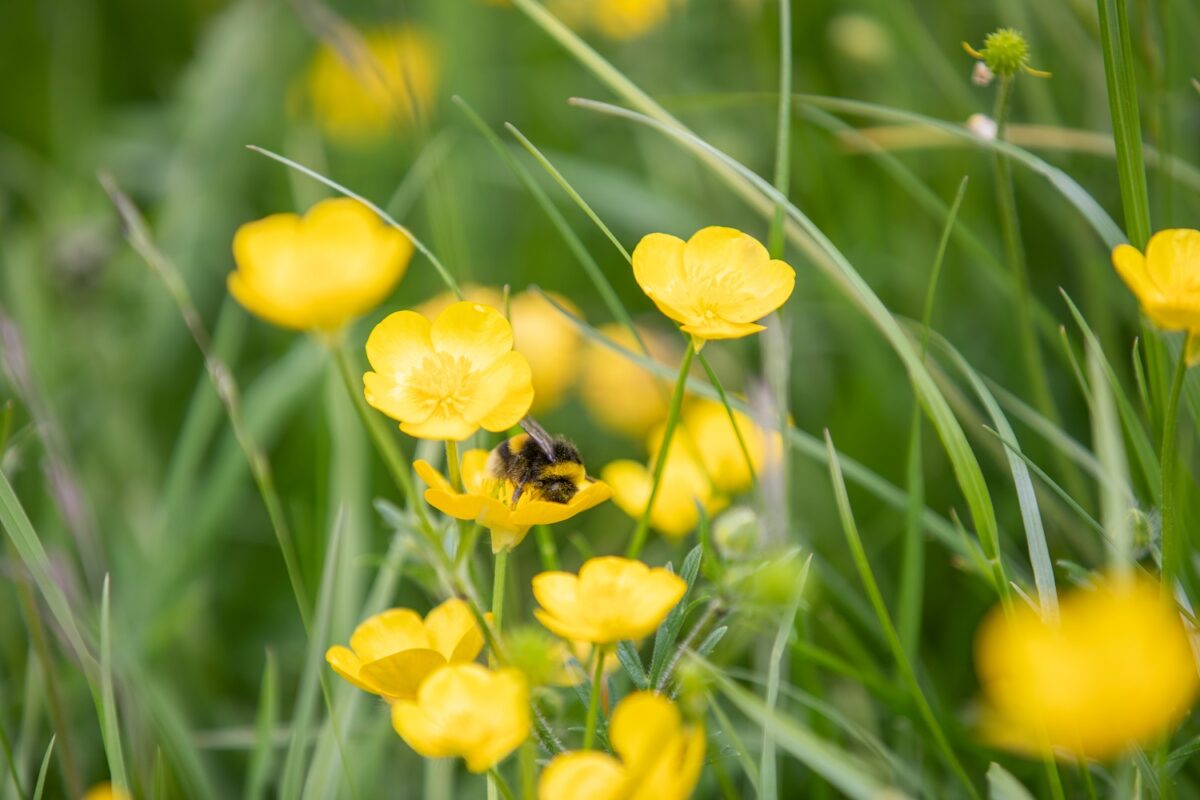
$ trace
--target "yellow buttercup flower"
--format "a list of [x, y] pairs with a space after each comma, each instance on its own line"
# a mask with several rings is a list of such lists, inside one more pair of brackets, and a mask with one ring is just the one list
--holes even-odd
[[659, 233], [649, 234], [639, 242], [632, 255], [634, 275], [639, 285], [665, 315], [679, 323], [683, 331], [691, 334], [698, 350], [706, 340], [740, 338], [764, 329], [755, 322], [781, 307], [793, 291], [795, 271], [783, 261], [771, 259], [765, 247], [752, 237], [732, 228], [708, 227], [699, 231], [686, 242], [676, 237]]
[[1200, 354], [1198, 339], [1200, 335], [1200, 231], [1191, 229], [1169, 229], [1157, 232], [1150, 240], [1144, 255], [1129, 244], [1120, 244], [1113, 250], [1112, 259], [1115, 268], [1137, 298], [1145, 314], [1158, 326], [1166, 330], [1186, 330], [1188, 334], [1188, 363], [1195, 363]]
[[316, 122], [332, 138], [352, 144], [378, 140], [397, 129], [411, 127], [417, 117], [432, 106], [438, 82], [438, 55], [435, 43], [425, 32], [413, 27], [404, 26], [369, 32], [363, 36], [350, 34], [340, 38], [336, 47], [326, 44], [317, 52], [308, 70], [306, 89]]
[[580, 751], [560, 754], [553, 759], [543, 772], [538, 787], [538, 800], [685, 800], [691, 796], [698, 782], [703, 765], [706, 743], [704, 729], [699, 725], [685, 725], [676, 705], [661, 695], [644, 691], [631, 694], [619, 703], [613, 714], [609, 730], [609, 738], [619, 759], [598, 751]]
[[640, 639], [655, 631], [686, 591], [687, 585], [683, 579], [663, 568], [650, 568], [640, 561], [614, 556], [592, 558], [584, 563], [577, 575], [559, 571], [542, 572], [533, 579], [533, 594], [542, 608], [534, 610], [535, 617], [549, 630], [565, 639], [601, 644]]
[[94, 786], [83, 796], [82, 800], [131, 800], [129, 793], [121, 789], [116, 788], [109, 782], [103, 782]]
[[[649, 520], [650, 526], [665, 536], [676, 539], [687, 535], [697, 527], [700, 517], [697, 504], [703, 507], [710, 516], [723, 508], [727, 501], [725, 497], [715, 492], [712, 480], [702, 464], [691, 455], [681, 437], [672, 441]], [[631, 518], [640, 519], [648, 503], [653, 485], [653, 468], [631, 460], [617, 460], [606, 465], [601, 472], [603, 480], [612, 487], [614, 502]], [[740, 470], [745, 471], [744, 459]]]
[[[560, 406], [577, 376], [581, 339], [578, 329], [540, 294], [525, 290], [509, 298], [508, 315], [514, 334], [514, 349], [525, 356], [530, 365], [535, 399], [529, 413], [536, 414]], [[503, 310], [503, 294], [492, 288], [469, 284], [461, 288], [465, 299]], [[454, 301], [454, 294], [443, 293], [418, 306], [417, 310], [431, 318]], [[556, 294], [550, 293], [555, 301], [578, 316], [580, 312], [571, 302]]]
[[[694, 458], [698, 460], [716, 488], [725, 493], [739, 493], [747, 490], [753, 485], [753, 478], [742, 450], [728, 412], [721, 403], [705, 399], [695, 399], [685, 408], [680, 424], [683, 443]], [[734, 409], [733, 417], [744, 442], [755, 474], [761, 472], [766, 464], [778, 461], [782, 446], [782, 438], [776, 430], [768, 434], [747, 415]], [[653, 437], [653, 442], [661, 441], [663, 431], [659, 429]], [[651, 447], [652, 458], [657, 449], [657, 444]]]
[[289, 213], [277, 214], [240, 226], [233, 239], [233, 253], [238, 268], [228, 276], [228, 290], [247, 310], [274, 324], [297, 330], [334, 331], [377, 306], [390, 294], [403, 275], [414, 251], [411, 242], [400, 232], [384, 224], [374, 213], [357, 201], [345, 197], [318, 202], [303, 217]]
[[421, 686], [415, 700], [400, 700], [392, 704], [392, 722], [395, 730], [414, 751], [427, 758], [463, 757], [469, 770], [476, 773], [484, 772], [504, 759], [530, 735], [529, 689], [521, 673], [513, 669], [489, 670], [479, 664], [453, 664], [442, 667], [429, 676]]
[[[670, 382], [661, 379], [624, 356], [597, 342], [592, 342], [585, 346], [580, 384], [580, 395], [591, 417], [605, 428], [640, 441], [667, 416], [671, 389]], [[667, 338], [640, 326], [638, 330], [654, 361], [674, 366], [678, 364], [680, 354]], [[600, 327], [600, 332], [617, 344], [634, 353], [640, 352], [637, 342], [627, 328], [614, 322]]]
[[1022, 604], [1007, 618], [999, 608], [983, 623], [976, 642], [976, 663], [987, 706], [983, 729], [984, 736], [997, 745], [1039, 756], [1049, 748], [1057, 753], [1102, 760], [1114, 757], [1136, 745], [1152, 743], [1182, 719], [1195, 699], [1198, 684], [1197, 667], [1178, 610], [1165, 600], [1159, 585], [1143, 577], [1126, 580], [1103, 579], [1095, 589], [1075, 591], [1061, 602], [1059, 623], [1044, 622], [1036, 611]]
[[592, 28], [608, 38], [625, 41], [642, 37], [665, 23], [669, 17], [674, 0], [550, 0], [548, 8], [566, 24], [577, 29]]
[[490, 431], [505, 431], [526, 415], [533, 399], [530, 368], [524, 356], [514, 351], [512, 328], [498, 310], [466, 300], [449, 306], [432, 322], [415, 311], [399, 311], [388, 316], [373, 329], [366, 343], [367, 357], [374, 371], [364, 374], [366, 402], [401, 423], [401, 430], [414, 437], [460, 441], [469, 437], [482, 427]]
[[477, 449], [466, 452], [462, 457], [461, 474], [464, 490], [457, 492], [446, 478], [425, 461], [416, 461], [413, 467], [428, 487], [423, 496], [430, 505], [448, 515], [460, 519], [474, 521], [491, 531], [493, 553], [514, 548], [523, 540], [530, 527], [537, 524], [552, 524], [561, 522], [597, 505], [610, 497], [611, 491], [605, 482], [586, 478], [568, 503], [561, 503], [536, 499], [531, 491], [523, 493], [514, 506], [511, 501], [514, 486], [505, 480], [495, 478], [487, 471], [488, 451]]
[[390, 609], [367, 619], [356, 628], [350, 639], [350, 648], [335, 645], [326, 652], [327, 661], [338, 675], [359, 688], [390, 700], [414, 698], [419, 687], [430, 673], [448, 663], [475, 661], [483, 646], [485, 638], [466, 602], [453, 597], [433, 609], [423, 619], [414, 611], [401, 608]]

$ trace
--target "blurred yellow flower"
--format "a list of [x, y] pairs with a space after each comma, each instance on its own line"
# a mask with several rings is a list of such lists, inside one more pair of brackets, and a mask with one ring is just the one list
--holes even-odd
[[535, 618], [554, 633], [569, 640], [602, 644], [643, 638], [656, 630], [666, 616], [685, 594], [687, 586], [683, 579], [664, 568], [650, 568], [640, 561], [614, 556], [592, 558], [584, 563], [577, 575], [559, 571], [542, 572], [533, 579], [533, 593], [541, 608], [534, 610]]
[[[589, 342], [584, 349], [580, 389], [581, 397], [591, 417], [607, 429], [641, 441], [652, 429], [666, 418], [669, 406], [671, 385], [622, 355], [597, 342]], [[678, 365], [680, 354], [669, 339], [648, 329], [639, 327], [640, 334], [654, 360], [672, 366]], [[637, 342], [627, 328], [615, 322], [600, 327], [600, 332], [620, 346], [634, 353], [640, 353]]]
[[[577, 374], [581, 341], [578, 329], [540, 294], [530, 291], [523, 291], [510, 297], [508, 315], [513, 331], [516, 351], [524, 355], [530, 363], [535, 398], [529, 413], [537, 414], [556, 407], [562, 403], [566, 394], [574, 383]], [[489, 287], [469, 284], [461, 287], [465, 299], [503, 310], [503, 293]], [[455, 301], [453, 293], [443, 293], [418, 306], [416, 310], [431, 318]], [[571, 302], [556, 294], [550, 293], [556, 302], [578, 316], [580, 312]]]
[[530, 369], [526, 358], [513, 350], [513, 332], [507, 320], [495, 309], [465, 300], [447, 307], [433, 322], [415, 311], [399, 311], [388, 316], [373, 329], [366, 343], [367, 357], [374, 371], [364, 374], [366, 402], [401, 423], [400, 428], [409, 435], [425, 439], [465, 440], [481, 427], [491, 431], [503, 431], [517, 424], [527, 413], [533, 399]]
[[348, 143], [355, 144], [381, 139], [392, 131], [409, 127], [432, 106], [438, 82], [439, 60], [436, 44], [429, 35], [415, 27], [403, 26], [367, 32], [364, 36], [348, 29], [334, 47], [326, 43], [319, 49], [309, 67], [306, 84], [308, 98], [316, 121], [329, 137]]
[[131, 796], [128, 792], [114, 787], [111, 783], [106, 781], [98, 784], [94, 786], [83, 796], [82, 800], [130, 800]]
[[[702, 506], [710, 516], [726, 506], [727, 499], [714, 491], [713, 482], [703, 465], [688, 452], [689, 447], [680, 437], [672, 441], [649, 520], [650, 526], [665, 536], [675, 539], [685, 536], [697, 528], [700, 517], [698, 506]], [[607, 465], [601, 470], [602, 479], [612, 487], [613, 500], [626, 514], [635, 519], [640, 519], [649, 500], [653, 483], [653, 455], [649, 467], [633, 460], [616, 460]], [[740, 470], [745, 473], [744, 458]]]
[[999, 608], [981, 625], [976, 644], [976, 664], [987, 707], [983, 725], [983, 735], [997, 745], [1037, 756], [1051, 748], [1058, 753], [1101, 760], [1115, 757], [1135, 745], [1151, 743], [1181, 720], [1193, 703], [1198, 686], [1197, 666], [1177, 609], [1164, 599], [1159, 585], [1145, 578], [1131, 578], [1127, 582], [1104, 578], [1095, 590], [1077, 590], [1062, 601], [1059, 624], [1044, 622], [1035, 610], [1022, 604], [1007, 618]]
[[[728, 493], [740, 493], [752, 487], [753, 478], [724, 404], [706, 399], [694, 399], [685, 409], [680, 423], [682, 427], [677, 434], [689, 451], [699, 462], [718, 490]], [[735, 409], [733, 417], [745, 443], [755, 475], [760, 473], [768, 462], [778, 462], [783, 440], [777, 430], [768, 434], [747, 415]], [[652, 437], [651, 453], [653, 458], [663, 434], [662, 426]]]
[[299, 330], [335, 331], [385, 300], [404, 274], [414, 249], [405, 235], [386, 225], [362, 203], [345, 197], [317, 202], [303, 217], [289, 213], [276, 214], [240, 226], [233, 239], [233, 254], [238, 268], [228, 276], [228, 290], [246, 309], [273, 324]]
[[1145, 314], [1157, 325], [1166, 330], [1188, 330], [1188, 363], [1195, 363], [1200, 354], [1197, 340], [1200, 335], [1200, 231], [1191, 229], [1169, 229], [1157, 232], [1150, 240], [1144, 255], [1129, 244], [1120, 244], [1113, 250], [1112, 259], [1115, 268], [1137, 298]]
[[338, 675], [359, 688], [391, 700], [415, 697], [419, 686], [432, 671], [446, 663], [474, 661], [483, 647], [484, 636], [466, 602], [453, 597], [430, 611], [423, 620], [415, 611], [401, 608], [390, 609], [367, 619], [356, 628], [350, 639], [350, 648], [335, 645], [326, 652], [327, 661]]
[[631, 40], [643, 36], [662, 25], [668, 19], [675, 0], [550, 0], [548, 8], [565, 23], [574, 28], [581, 29], [590, 27], [609, 38], [617, 40]]
[[[579, 686], [591, 679], [589, 673], [593, 664], [594, 646], [587, 642], [560, 640], [556, 642], [554, 653], [558, 661], [558, 668], [552, 678], [551, 683], [556, 686], [567, 687]], [[608, 648], [603, 654], [602, 673], [607, 676], [615, 672], [621, 666], [616, 651]]]
[[691, 334], [698, 350], [706, 340], [739, 338], [764, 330], [756, 321], [779, 308], [793, 292], [795, 271], [783, 261], [771, 259], [765, 247], [752, 237], [732, 228], [708, 227], [699, 231], [686, 242], [673, 236], [657, 233], [646, 235], [632, 253], [634, 276], [639, 285], [665, 315], [679, 323], [683, 331]]
[[560, 754], [553, 759], [543, 772], [538, 787], [538, 800], [608, 800], [615, 797], [624, 800], [685, 800], [691, 796], [698, 782], [703, 765], [706, 744], [705, 733], [701, 725], [685, 725], [678, 709], [671, 701], [659, 694], [643, 691], [630, 694], [619, 703], [613, 714], [609, 730], [609, 738], [619, 759], [598, 751], [579, 751]]
[[463, 757], [469, 770], [476, 773], [484, 772], [503, 760], [528, 737], [531, 728], [528, 687], [521, 673], [513, 669], [489, 670], [478, 664], [451, 664], [438, 669], [421, 685], [415, 700], [400, 700], [392, 704], [392, 720], [394, 729], [414, 751], [427, 758]]
[[586, 478], [567, 504], [536, 499], [532, 492], [522, 493], [515, 506], [510, 503], [514, 488], [508, 481], [495, 478], [487, 471], [488, 451], [476, 449], [465, 452], [462, 458], [461, 473], [464, 491], [457, 492], [448, 480], [427, 462], [418, 460], [414, 464], [415, 470], [428, 487], [424, 495], [430, 505], [448, 515], [459, 519], [475, 521], [491, 531], [493, 553], [516, 547], [524, 538], [530, 527], [536, 524], [553, 524], [563, 521], [595, 506], [609, 498], [612, 492], [604, 482]]

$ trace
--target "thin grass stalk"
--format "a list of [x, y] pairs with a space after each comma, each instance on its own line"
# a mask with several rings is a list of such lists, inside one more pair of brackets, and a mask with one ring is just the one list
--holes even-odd
[[311, 608], [291, 533], [288, 527], [269, 461], [249, 432], [243, 416], [237, 383], [225, 364], [215, 356], [209, 334], [184, 282], [174, 265], [155, 245], [140, 213], [111, 177], [102, 174], [100, 181], [114, 205], [123, 224], [125, 235], [131, 246], [161, 280], [177, 307], [194, 341], [201, 353], [214, 388], [224, 407], [236, 439], [245, 456], [265, 507], [285, 564], [291, 586], [305, 630], [311, 628]]
[[57, 737], [52, 735], [43, 758], [34, 789], [30, 800], [41, 800], [43, 793], [47, 776]]
[[558, 553], [553, 533], [549, 526], [540, 524], [534, 527], [535, 537], [538, 549], [541, 566], [544, 571], [554, 571], [560, 568]]
[[100, 703], [102, 729], [102, 738], [112, 784], [115, 790], [129, 792], [132, 788], [126, 770], [119, 719], [117, 711], [113, 675], [109, 577], [106, 573], [103, 583], [100, 616]]
[[829, 469], [844, 533], [860, 576], [905, 684], [919, 713], [934, 739], [937, 747], [969, 796], [978, 800], [980, 795], [952, 748], [920, 685], [913, 667], [905, 652], [892, 621], [868, 560], [854, 519], [837, 455], [830, 434], [826, 431], [825, 436], [829, 457]]
[[1186, 577], [1184, 560], [1187, 556], [1183, 539], [1183, 529], [1178, 526], [1176, 506], [1176, 460], [1178, 407], [1187, 370], [1187, 346], [1180, 349], [1165, 407], [1160, 460], [1162, 480], [1161, 529], [1162, 569], [1163, 584], [1169, 594], [1173, 591], [1175, 581]]
[[598, 720], [601, 690], [604, 680], [603, 668], [606, 646], [601, 644], [594, 644], [592, 655], [594, 665], [592, 671], [592, 676], [583, 742], [583, 749], [588, 750], [593, 748]]
[[[1017, 208], [1011, 161], [1004, 152], [995, 149], [992, 153], [992, 163], [999, 220], [1006, 261], [1016, 286], [1016, 317], [1015, 324], [1026, 377], [1035, 406], [1048, 419], [1057, 424], [1062, 423], [1050, 389], [1037, 337], [1032, 310], [1032, 295]], [[1005, 140], [1015, 76], [1005, 75], [1000, 77], [993, 116], [996, 126], [996, 140]]]
[[656, 458], [651, 489], [645, 508], [640, 516], [626, 554], [630, 558], [637, 558], [641, 552], [648, 535], [651, 514], [662, 479], [672, 439], [679, 420], [688, 375], [696, 349], [695, 343], [689, 339], [676, 381], [662, 439]]
[[736, 420], [733, 407], [723, 386], [717, 375], [702, 352], [698, 352], [697, 356], [699, 361], [725, 409], [752, 482], [757, 484], [758, 478], [756, 470], [742, 431]]
[[494, 789], [503, 800], [516, 800], [514, 793], [507, 781], [496, 767], [489, 769], [487, 773], [489, 782], [489, 796]]
[[[781, 668], [788, 642], [793, 632], [796, 615], [802, 600], [801, 589], [803, 585], [803, 579], [781, 618], [771, 647], [768, 666], [765, 703], [769, 713], [774, 713], [778, 700], [782, 670]], [[771, 726], [764, 726], [762, 733], [758, 784], [760, 797], [773, 798], [778, 796], [775, 731]], [[803, 574], [807, 575], [807, 566]]]
[[[780, 43], [779, 88], [777, 111], [774, 186], [783, 195], [788, 195], [790, 180], [790, 163], [792, 68], [791, 14], [791, 0], [779, 0]], [[786, 211], [783, 204], [777, 204], [768, 236], [768, 249], [772, 258], [782, 258], [785, 250], [785, 229]]]
[[[10, 740], [4, 728], [3, 724], [0, 724], [0, 750], [2, 750], [12, 778], [13, 783], [18, 795], [22, 798], [28, 798], [29, 796], [24, 789], [20, 775], [20, 771], [17, 766]], [[0, 786], [5, 785], [0, 781]]]

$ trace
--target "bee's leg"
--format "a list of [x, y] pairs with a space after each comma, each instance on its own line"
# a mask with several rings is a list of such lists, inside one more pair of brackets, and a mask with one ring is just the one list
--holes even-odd
[[517, 503], [523, 492], [524, 486], [523, 483], [517, 485], [513, 492], [512, 497], [510, 502], [510, 506], [515, 507]]

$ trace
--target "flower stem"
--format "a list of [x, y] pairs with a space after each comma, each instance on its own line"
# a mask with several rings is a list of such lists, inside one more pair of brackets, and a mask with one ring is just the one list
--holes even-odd
[[637, 558], [645, 544], [649, 529], [650, 515], [658, 492], [674, 432], [679, 420], [687, 378], [696, 351], [694, 341], [690, 339], [684, 355], [674, 389], [663, 438], [657, 455], [650, 494], [646, 506], [641, 515], [626, 554], [630, 558]]
[[1187, 370], [1186, 344], [1178, 356], [1163, 418], [1163, 435], [1161, 449], [1161, 477], [1162, 481], [1161, 524], [1162, 576], [1165, 589], [1168, 593], [1173, 591], [1174, 580], [1179, 577], [1183, 559], [1183, 552], [1175, 518], [1175, 473], [1178, 406]]
[[445, 440], [445, 446], [448, 476], [451, 485], [455, 490], [459, 492], [463, 491], [463, 487], [457, 442], [450, 440]]
[[594, 662], [592, 682], [587, 713], [583, 743], [583, 750], [592, 749], [594, 743], [599, 711], [600, 691], [603, 680], [603, 673], [604, 659], [606, 647], [600, 644], [595, 644], [593, 650], [593, 656]]
[[560, 569], [557, 548], [549, 525], [540, 524], [535, 527], [535, 532], [542, 568], [547, 571]]
[[504, 601], [507, 576], [507, 569], [510, 552], [509, 548], [503, 548], [495, 556], [494, 577], [492, 601], [493, 626], [497, 635], [501, 634], [504, 606]]
[[752, 483], [757, 483], [757, 477], [752, 458], [742, 432], [736, 421], [734, 412], [730, 404], [725, 390], [718, 377], [702, 353], [698, 353], [698, 358], [711, 384], [716, 391], [726, 411], [744, 460]]
[[531, 736], [522, 744], [519, 755], [519, 761], [521, 782], [522, 800], [536, 800], [536, 763], [537, 747], [535, 739]]
[[505, 779], [495, 767], [488, 769], [488, 774], [491, 784], [498, 790], [500, 797], [504, 800], [515, 800], [515, 796], [511, 788]]

